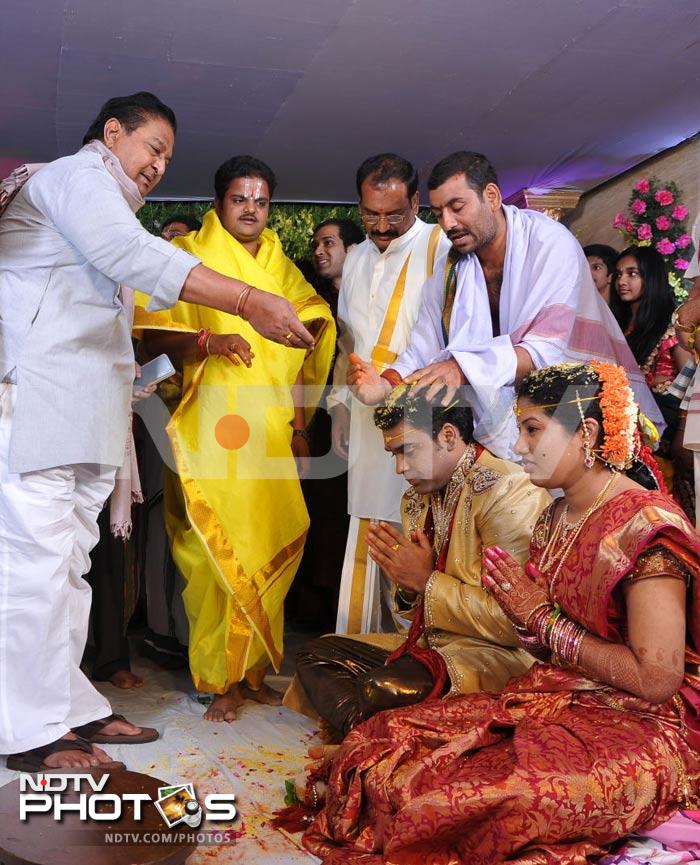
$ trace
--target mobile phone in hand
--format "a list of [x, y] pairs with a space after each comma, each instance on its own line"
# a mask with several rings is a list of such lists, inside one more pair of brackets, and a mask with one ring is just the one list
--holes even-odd
[[175, 369], [168, 356], [164, 353], [141, 366], [141, 377], [134, 380], [133, 391], [141, 390], [151, 384], [160, 382], [168, 378], [175, 373]]

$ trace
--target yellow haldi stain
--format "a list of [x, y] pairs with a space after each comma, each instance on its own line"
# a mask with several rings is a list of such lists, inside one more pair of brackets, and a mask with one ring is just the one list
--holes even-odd
[[242, 416], [235, 414], [229, 414], [220, 418], [215, 427], [215, 437], [218, 443], [222, 448], [230, 450], [236, 450], [241, 448], [248, 442], [250, 435], [250, 429], [248, 423]]

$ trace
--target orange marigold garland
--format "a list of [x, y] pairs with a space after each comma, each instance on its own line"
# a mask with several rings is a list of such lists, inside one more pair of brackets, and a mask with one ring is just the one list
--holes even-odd
[[603, 417], [604, 438], [600, 450], [602, 460], [618, 471], [627, 471], [632, 465], [638, 445], [638, 409], [624, 369], [616, 365], [591, 359], [590, 364], [601, 384], [599, 400]]

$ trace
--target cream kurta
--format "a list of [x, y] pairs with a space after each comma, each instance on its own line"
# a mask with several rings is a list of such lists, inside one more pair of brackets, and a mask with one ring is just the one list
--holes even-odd
[[[444, 573], [434, 572], [425, 590], [425, 637], [429, 645], [439, 651], [446, 662], [451, 684], [451, 694], [502, 690], [509, 678], [523, 673], [533, 662], [532, 657], [520, 648], [513, 628], [493, 596], [482, 587], [482, 549], [496, 545], [510, 552], [519, 563], [527, 561], [531, 535], [538, 516], [551, 501], [550, 495], [543, 489], [534, 486], [518, 465], [499, 458], [484, 450], [469, 472], [457, 506]], [[431, 498], [410, 489], [402, 499], [402, 522], [406, 536], [415, 528], [424, 526]]]
[[[451, 684], [450, 694], [502, 690], [510, 678], [526, 671], [535, 660], [520, 647], [513, 628], [494, 598], [482, 588], [482, 556], [484, 548], [498, 544], [522, 564], [528, 559], [531, 535], [537, 518], [551, 502], [551, 496], [543, 489], [534, 486], [517, 464], [498, 458], [484, 449], [469, 472], [456, 508], [445, 572], [434, 572], [427, 585], [425, 595], [425, 631], [421, 643], [436, 649], [445, 660]], [[401, 500], [401, 516], [405, 535], [425, 524], [431, 496], [418, 494], [411, 487]], [[284, 704], [311, 717], [318, 717], [296, 675], [284, 698]], [[404, 642], [406, 633], [348, 634], [353, 639], [392, 651]], [[398, 613], [410, 619], [413, 611], [401, 607], [395, 594]]]
[[[433, 269], [429, 254], [430, 237], [435, 227], [416, 219], [411, 229], [391, 242], [384, 252], [380, 253], [373, 241], [368, 238], [349, 252], [344, 265], [338, 306], [339, 352], [334, 371], [334, 386], [328, 398], [329, 409], [342, 402], [352, 411], [349, 450], [348, 512], [355, 517], [399, 521], [398, 504], [407, 484], [394, 471], [393, 461], [387, 458], [381, 433], [373, 424], [373, 409], [352, 398], [346, 384], [348, 354], [353, 351], [369, 361], [379, 336], [388, 306], [406, 259], [410, 255], [403, 298], [389, 348], [398, 355], [407, 347], [420, 304], [423, 284]], [[435, 259], [446, 253], [450, 244], [442, 233], [434, 251]]]

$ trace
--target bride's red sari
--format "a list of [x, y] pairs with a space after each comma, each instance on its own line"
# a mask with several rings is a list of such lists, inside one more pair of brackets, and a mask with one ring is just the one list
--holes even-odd
[[[607, 852], [624, 835], [663, 823], [681, 807], [697, 807], [700, 784], [700, 730], [697, 726], [700, 701], [700, 657], [691, 644], [699, 630], [691, 617], [700, 615], [700, 540], [675, 503], [660, 493], [641, 491], [621, 494], [608, 501], [584, 527], [557, 580], [554, 596], [567, 614], [604, 639], [621, 642], [625, 632], [625, 606], [620, 581], [633, 579], [642, 566], [669, 564], [688, 577], [686, 672], [682, 692], [664, 704], [653, 704], [552, 664], [535, 664], [528, 673], [510, 682], [502, 695], [479, 694], [436, 700], [375, 716], [349, 733], [331, 764], [326, 805], [304, 837], [304, 846], [328, 863], [419, 865], [497, 865], [501, 863], [579, 865]], [[536, 527], [531, 548], [531, 560], [537, 565], [547, 538], [549, 518], [545, 513]]]

